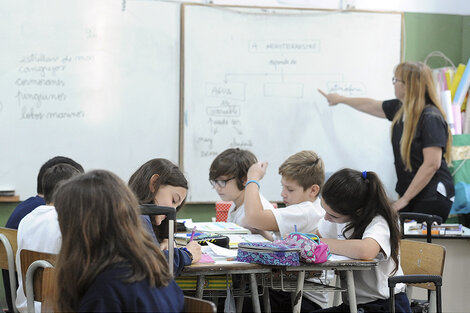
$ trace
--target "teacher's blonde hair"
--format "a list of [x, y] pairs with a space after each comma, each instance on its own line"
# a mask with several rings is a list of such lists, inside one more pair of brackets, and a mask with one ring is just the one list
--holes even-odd
[[[405, 114], [404, 127], [402, 137], [400, 141], [401, 156], [406, 169], [410, 171], [412, 170], [410, 158], [411, 144], [414, 137], [419, 120], [426, 105], [430, 104], [435, 106], [446, 121], [446, 115], [440, 103], [434, 82], [431, 69], [422, 62], [405, 62], [398, 64], [395, 70], [395, 77], [403, 82], [405, 86], [405, 94], [403, 104], [395, 116], [392, 122], [392, 130], [396, 123], [402, 119]], [[447, 124], [447, 140], [444, 157], [449, 165], [451, 161], [452, 135], [449, 127]]]

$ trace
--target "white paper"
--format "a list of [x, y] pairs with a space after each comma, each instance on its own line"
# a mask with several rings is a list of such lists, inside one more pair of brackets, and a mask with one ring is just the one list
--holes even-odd
[[329, 257], [328, 261], [338, 261], [351, 260], [355, 260], [346, 256], [334, 254], [331, 254], [330, 259]]
[[209, 242], [207, 242], [208, 245], [216, 255], [220, 256], [229, 257], [236, 257], [237, 255], [237, 250], [234, 249], [232, 250], [221, 247]]

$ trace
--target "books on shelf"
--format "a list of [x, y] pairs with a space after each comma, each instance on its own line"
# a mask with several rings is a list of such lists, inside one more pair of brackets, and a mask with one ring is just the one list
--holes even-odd
[[[462, 224], [443, 224], [439, 225], [433, 225], [431, 229], [431, 234], [440, 235], [462, 235], [463, 231]], [[422, 229], [422, 233], [425, 234], [427, 233], [427, 229], [425, 224], [423, 224]]]
[[[439, 235], [443, 236], [448, 235], [450, 236], [455, 235], [463, 235], [464, 231], [461, 224], [443, 224], [439, 225], [432, 225], [431, 234], [434, 235]], [[427, 235], [427, 227], [425, 223], [423, 224], [417, 223], [413, 221], [404, 224], [405, 235]]]
[[0, 192], [0, 196], [6, 197], [10, 197], [15, 196], [15, 190], [5, 189], [1, 189]]

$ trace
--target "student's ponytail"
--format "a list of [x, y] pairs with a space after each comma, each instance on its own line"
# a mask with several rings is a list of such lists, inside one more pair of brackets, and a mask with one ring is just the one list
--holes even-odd
[[[322, 193], [322, 197], [326, 204], [336, 212], [349, 217], [350, 221], [344, 229], [343, 234], [346, 239], [362, 239], [365, 230], [372, 221], [375, 216], [380, 215], [384, 217], [388, 224], [390, 231], [391, 257], [395, 262], [396, 266], [393, 273], [398, 269], [398, 246], [400, 237], [398, 225], [398, 219], [395, 212], [391, 208], [390, 203], [387, 197], [382, 184], [375, 172], [367, 171], [361, 172], [346, 168], [334, 173], [325, 184]], [[353, 232], [350, 236], [346, 236], [346, 232], [353, 230]]]
[[369, 198], [365, 206], [365, 212], [370, 212], [375, 211], [377, 215], [381, 215], [387, 222], [390, 232], [390, 239], [391, 253], [390, 257], [394, 260], [396, 266], [391, 274], [394, 274], [398, 270], [399, 258], [398, 260], [400, 236], [397, 213], [391, 208], [390, 201], [387, 196], [382, 183], [375, 172], [367, 172], [367, 179], [369, 182]]

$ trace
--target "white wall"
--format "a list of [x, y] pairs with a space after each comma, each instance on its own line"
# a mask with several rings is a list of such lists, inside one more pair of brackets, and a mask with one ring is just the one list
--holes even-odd
[[470, 15], [470, 0], [215, 0], [197, 1], [190, 2], [199, 2], [221, 4], [259, 6], [278, 7], [276, 6], [287, 7], [320, 8], [329, 9], [341, 9], [351, 7], [360, 10], [387, 11], [413, 12], [430, 13]]

